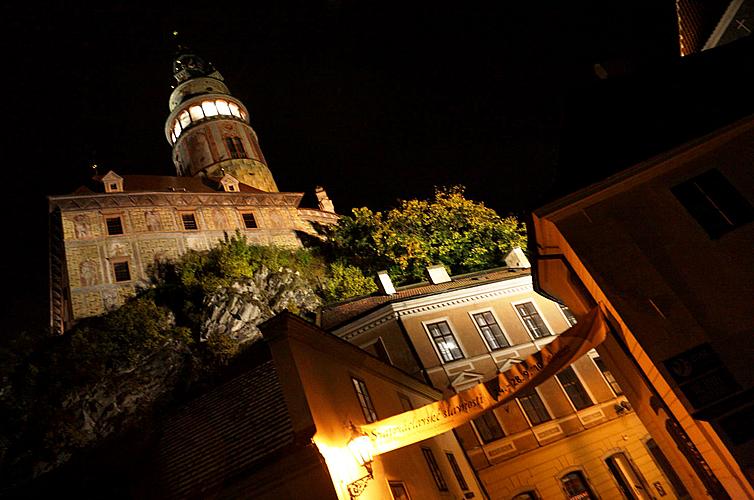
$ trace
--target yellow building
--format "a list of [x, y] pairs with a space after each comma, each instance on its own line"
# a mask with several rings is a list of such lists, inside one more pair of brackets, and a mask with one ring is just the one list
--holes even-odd
[[249, 123], [246, 106], [230, 94], [221, 76], [213, 66], [189, 51], [183, 50], [176, 58], [173, 67], [177, 85], [169, 98], [170, 114], [166, 122], [165, 135], [173, 150], [173, 157], [178, 176], [120, 175], [114, 171], [93, 178], [91, 183], [69, 194], [49, 196], [50, 234], [51, 331], [61, 333], [77, 319], [100, 314], [123, 303], [149, 275], [150, 267], [163, 259], [174, 259], [189, 250], [206, 250], [227, 235], [239, 230], [254, 244], [300, 246], [296, 231], [313, 233], [312, 223], [331, 224], [337, 220], [332, 203], [322, 188], [317, 188], [318, 209], [298, 208], [303, 193], [280, 193], [259, 147], [256, 134]]
[[[655, 443], [626, 400], [621, 389], [598, 354], [592, 351], [556, 376], [512, 401], [455, 430], [490, 499], [616, 498], [683, 498], [686, 494], [682, 484], [657, 451]], [[428, 269], [431, 282], [395, 289], [384, 274], [380, 276], [383, 293], [336, 304], [322, 311], [321, 325], [337, 335], [449, 395], [489, 380], [551, 342], [559, 334], [577, 321], [568, 309], [534, 292], [527, 260], [519, 249], [508, 258], [509, 267], [450, 278], [440, 265]]]
[[754, 397], [754, 313], [754, 141], [754, 118], [749, 117], [724, 129], [639, 164], [535, 210], [529, 234], [537, 286], [543, 292], [562, 301], [578, 315], [600, 301], [607, 310], [612, 333], [597, 350], [625, 392], [629, 402], [677, 471], [693, 498], [754, 498]]
[[400, 413], [410, 406], [417, 407], [442, 398], [442, 393], [286, 311], [260, 326], [264, 337], [238, 360], [235, 375], [185, 406], [166, 420], [151, 460], [146, 463], [146, 486], [137, 493], [139, 497], [164, 498], [348, 499], [381, 500], [483, 498], [483, 493], [454, 434], [449, 432], [407, 447], [373, 457], [362, 466], [348, 445], [355, 436], [351, 427]]

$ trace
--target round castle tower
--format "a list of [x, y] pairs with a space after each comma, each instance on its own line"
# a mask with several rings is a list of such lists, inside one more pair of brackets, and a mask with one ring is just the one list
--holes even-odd
[[227, 173], [243, 183], [266, 192], [278, 192], [277, 187], [259, 146], [256, 134], [248, 122], [248, 112], [242, 102], [231, 95], [220, 73], [209, 63], [190, 51], [181, 47], [173, 63], [173, 73], [178, 84], [171, 94], [169, 103], [170, 113], [165, 126], [166, 137], [173, 148], [173, 159], [179, 176], [206, 176], [220, 180]]

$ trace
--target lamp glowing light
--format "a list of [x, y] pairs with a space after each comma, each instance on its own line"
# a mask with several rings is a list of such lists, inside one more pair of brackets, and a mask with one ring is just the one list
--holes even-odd
[[368, 436], [358, 431], [355, 426], [351, 423], [351, 438], [347, 445], [348, 448], [357, 462], [367, 470], [368, 474], [348, 484], [347, 486], [349, 494], [352, 499], [361, 495], [365, 489], [368, 481], [374, 477], [372, 465], [373, 459], [373, 449], [371, 441]]

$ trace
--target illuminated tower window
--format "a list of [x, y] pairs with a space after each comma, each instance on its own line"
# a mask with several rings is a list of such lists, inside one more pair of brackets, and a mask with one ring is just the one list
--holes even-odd
[[226, 145], [230, 154], [232, 158], [248, 158], [242, 142], [239, 137], [226, 137], [225, 139]]

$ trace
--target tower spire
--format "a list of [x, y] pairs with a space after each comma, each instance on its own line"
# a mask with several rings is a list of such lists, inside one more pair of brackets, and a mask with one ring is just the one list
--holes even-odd
[[173, 74], [177, 84], [170, 97], [169, 104], [170, 112], [165, 128], [166, 137], [173, 147], [173, 158], [178, 174], [182, 176], [205, 176], [220, 178], [224, 172], [231, 175], [243, 183], [267, 192], [277, 192], [277, 187], [259, 146], [256, 134], [248, 122], [248, 111], [241, 101], [231, 95], [220, 72], [209, 62], [187, 46], [180, 43], [172, 64]]

